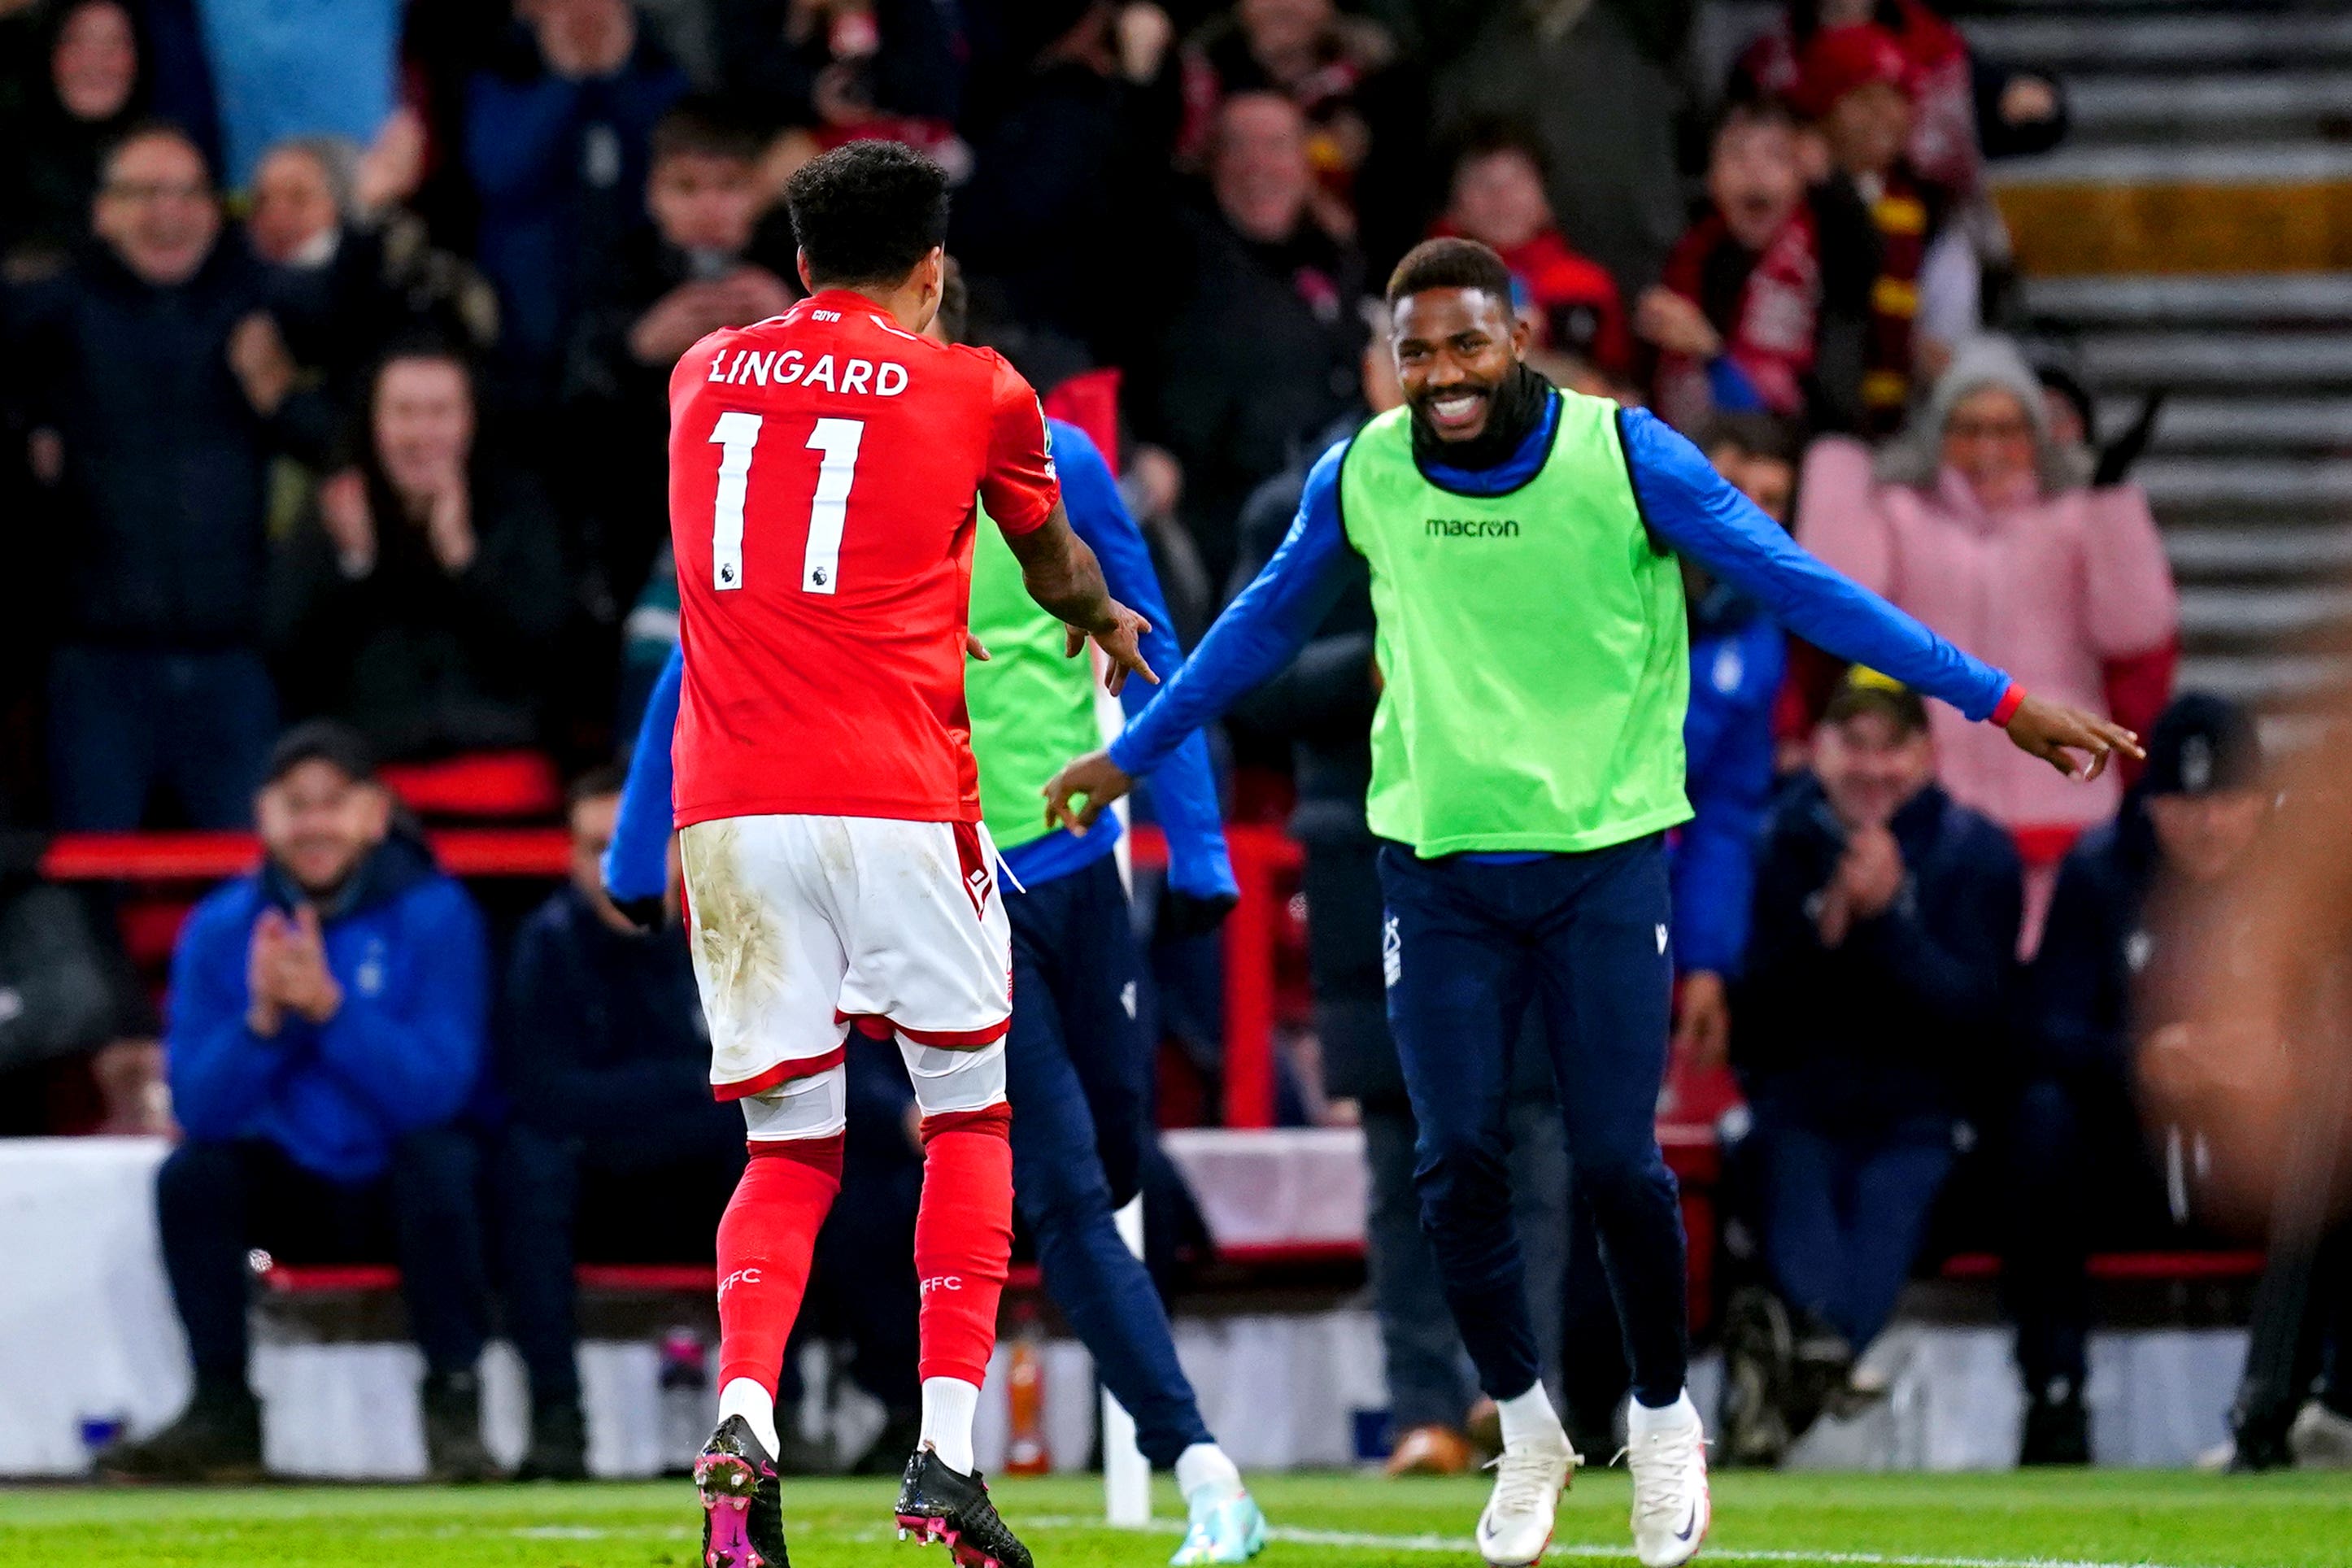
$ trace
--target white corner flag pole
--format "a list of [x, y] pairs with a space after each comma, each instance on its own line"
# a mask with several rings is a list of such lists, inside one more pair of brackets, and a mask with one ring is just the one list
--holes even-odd
[[[1102, 1394], [1102, 1449], [1107, 1522], [1114, 1526], [1132, 1527], [1149, 1524], [1151, 1515], [1151, 1467], [1137, 1447], [1135, 1422], [1107, 1388]], [[1115, 1217], [1122, 1240], [1139, 1258], [1143, 1251], [1142, 1198], [1139, 1193], [1118, 1212]]]

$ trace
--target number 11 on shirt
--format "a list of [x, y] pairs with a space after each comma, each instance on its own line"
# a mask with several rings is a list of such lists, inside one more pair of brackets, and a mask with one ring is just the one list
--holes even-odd
[[[817, 420], [805, 446], [823, 454], [813, 495], [803, 563], [802, 591], [829, 595], [836, 590], [840, 546], [864, 429], [864, 421], [826, 417]], [[719, 415], [709, 439], [721, 448], [713, 523], [713, 586], [718, 592], [740, 589], [743, 576], [742, 541], [748, 478], [763, 416], [736, 410]]]

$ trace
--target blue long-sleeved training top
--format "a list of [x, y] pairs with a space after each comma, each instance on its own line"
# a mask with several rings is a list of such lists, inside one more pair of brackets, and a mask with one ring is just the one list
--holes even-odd
[[[1154, 628], [1140, 640], [1144, 658], [1166, 681], [1184, 662], [1143, 535], [1125, 507], [1107, 463], [1086, 432], [1062, 420], [1050, 420], [1050, 428], [1064, 503], [1073, 530], [1097, 553], [1112, 596], [1141, 614]], [[604, 885], [616, 899], [659, 897], [667, 884], [667, 842], [673, 823], [671, 742], [683, 674], [683, 650], [675, 648], [648, 700], [632, 760], [616, 828], [604, 862]], [[1151, 802], [1169, 845], [1171, 885], [1180, 891], [1206, 899], [1235, 892], [1209, 748], [1203, 736], [1183, 736], [1150, 772]], [[1114, 849], [1119, 834], [1097, 830], [1081, 838], [1060, 828], [1003, 854], [1014, 882], [1032, 887], [1077, 871]], [[1132, 679], [1120, 696], [1130, 720], [1148, 707], [1157, 688]]]
[[[1868, 666], [1980, 720], [1991, 716], [2012, 684], [2007, 675], [1959, 649], [1912, 617], [1807, 553], [1781, 528], [1716, 472], [1694, 445], [1643, 409], [1619, 413], [1620, 436], [1637, 502], [1647, 525], [1664, 544], [1685, 554], [1753, 599], [1779, 624], [1834, 655]], [[1110, 759], [1131, 776], [1148, 775], [1186, 737], [1287, 665], [1323, 618], [1340, 583], [1334, 568], [1348, 546], [1338, 498], [1344, 441], [1328, 449], [1311, 469], [1293, 527], [1265, 569], [1224, 610], [1181, 671], [1109, 747]], [[1425, 470], [1434, 482], [1472, 494], [1500, 494], [1530, 481], [1545, 458], [1560, 407], [1558, 396], [1508, 462], [1484, 472], [1433, 467]]]
[[1690, 695], [1684, 730], [1687, 763], [1686, 789], [1694, 815], [1676, 836], [1670, 868], [1674, 951], [1678, 969], [1737, 974], [1745, 952], [1753, 899], [1757, 844], [1772, 794], [1774, 756], [1771, 713], [1786, 667], [1784, 633], [1769, 617], [1752, 613], [1732, 624], [1693, 628]]

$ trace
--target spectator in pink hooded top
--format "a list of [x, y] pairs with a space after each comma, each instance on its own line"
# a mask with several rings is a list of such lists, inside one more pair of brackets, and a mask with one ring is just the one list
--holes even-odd
[[[2011, 342], [1986, 337], [1963, 345], [1908, 433], [1876, 458], [1853, 439], [1826, 437], [1810, 451], [1801, 480], [1796, 537], [1832, 565], [1880, 592], [1939, 632], [2012, 671], [2018, 679], [2147, 733], [2168, 696], [2178, 651], [2179, 604], [2168, 561], [2142, 491], [2131, 485], [2092, 489], [2080, 455], [2052, 441], [2040, 384]], [[2027, 914], [2021, 950], [2035, 947], [2059, 860], [2081, 831], [2115, 815], [2124, 782], [2113, 772], [2086, 787], [1939, 712], [1934, 718], [1940, 784], [1957, 799], [1998, 821], [2015, 836], [2027, 868]]]

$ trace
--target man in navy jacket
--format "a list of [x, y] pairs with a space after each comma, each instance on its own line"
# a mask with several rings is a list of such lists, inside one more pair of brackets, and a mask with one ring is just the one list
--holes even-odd
[[480, 1435], [476, 1365], [483, 1344], [484, 1281], [471, 1136], [454, 1123], [475, 1092], [486, 1033], [488, 954], [482, 920], [469, 898], [404, 826], [355, 733], [322, 721], [291, 730], [274, 750], [256, 806], [266, 858], [258, 870], [213, 891], [190, 915], [174, 952], [166, 1046], [174, 1108], [187, 1137], [159, 1172], [157, 1201], [165, 1266], [194, 1364], [195, 1394], [184, 1415], [154, 1437], [116, 1445], [100, 1460], [109, 1472], [162, 1479], [215, 1479], [257, 1472], [262, 1464], [258, 1406], [247, 1385], [247, 1249], [308, 1261], [398, 1261], [414, 1331], [427, 1365], [424, 1394], [428, 1463], [436, 1478], [480, 1478], [491, 1468]]
[[1769, 820], [1757, 868], [1752, 931], [1738, 999], [1733, 1056], [1754, 1116], [1753, 1147], [1761, 1186], [1762, 1254], [1772, 1291], [1744, 1292], [1727, 1312], [1727, 1442], [1749, 1460], [1768, 1460], [1819, 1408], [1864, 1392], [1848, 1384], [1853, 1363], [1890, 1318], [1952, 1161], [1969, 1063], [1982, 1063], [2002, 1040], [2021, 904], [2021, 868], [2006, 833], [1937, 788], [1924, 703], [1916, 692], [1856, 681], [1834, 698], [1816, 736], [1813, 775], [1789, 789]]

